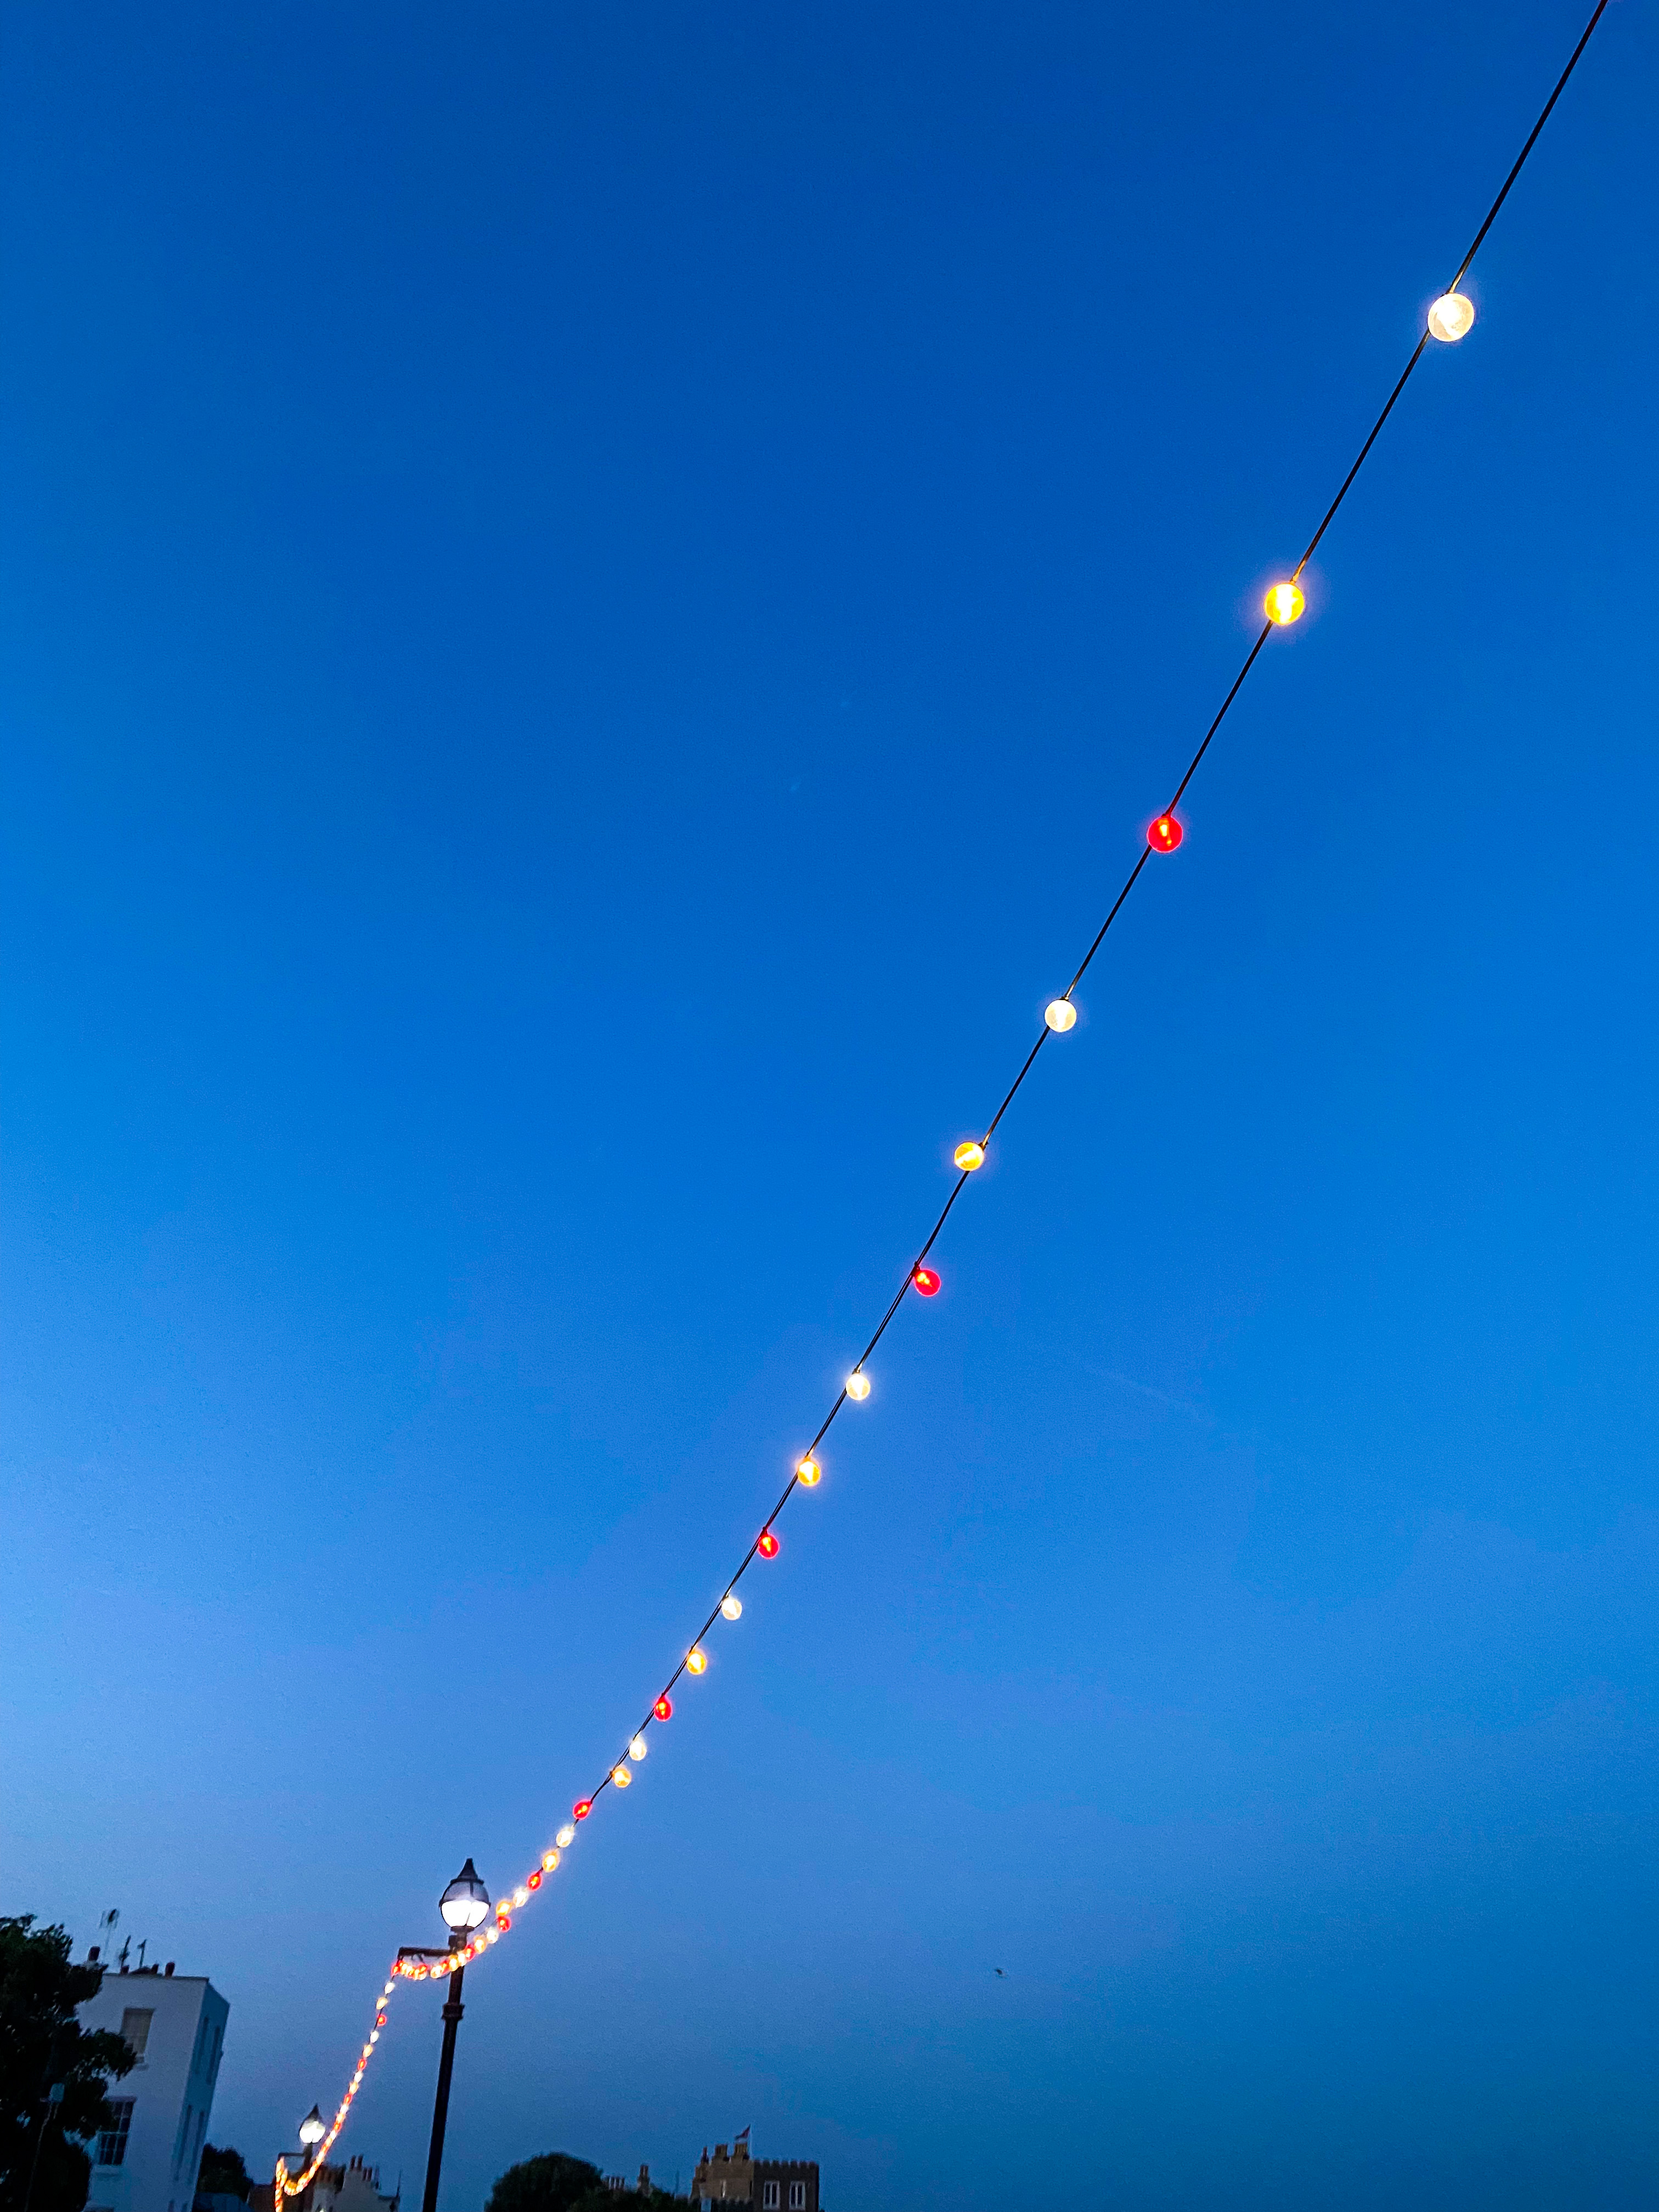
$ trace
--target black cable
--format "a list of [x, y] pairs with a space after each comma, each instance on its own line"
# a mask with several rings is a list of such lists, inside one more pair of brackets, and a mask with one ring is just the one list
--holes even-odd
[[[1609, 1], [1600, 1], [1447, 290], [1455, 291], [1469, 269], [1583, 54]], [[1424, 331], [1291, 575], [1299, 578], [1341, 505], [1428, 345], [1427, 331]], [[1165, 813], [1174, 812], [1275, 625], [1265, 623], [1184, 773]], [[969, 1170], [962, 1171], [929, 1235], [851, 1373], [858, 1375], [891, 1322], [969, 1178]], [[686, 1655], [678, 1665], [660, 1695], [665, 1697], [685, 1671], [691, 1653], [720, 1616], [721, 1605], [747, 1570], [799, 1481], [798, 1467]], [[1151, 846], [1145, 846], [1062, 997], [1069, 1000], [1134, 887], [1151, 854]], [[1051, 1032], [1046, 1023], [986, 1130], [983, 1144], [988, 1143]], [[801, 1459], [811, 1458], [848, 1398], [844, 1387]], [[592, 1796], [596, 1798], [611, 1779], [609, 1771]], [[654, 1716], [653, 1711], [634, 1733], [641, 1735]]]

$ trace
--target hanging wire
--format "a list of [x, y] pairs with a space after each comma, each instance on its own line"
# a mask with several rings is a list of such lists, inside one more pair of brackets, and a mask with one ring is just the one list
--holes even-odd
[[[617, 1761], [572, 1814], [583, 1820], [617, 1775], [625, 1775], [647, 1729], [666, 1714], [672, 1692], [687, 1672], [702, 1672], [702, 1642], [722, 1614], [722, 1606], [769, 1542], [776, 1550], [774, 1527], [850, 1395], [844, 1385], [714, 1607]], [[963, 1166], [931, 1229], [848, 1376], [858, 1377], [900, 1309], [957, 1203], [1052, 1031], [1046, 1022], [977, 1144], [972, 1166]], [[1447, 289], [1454, 292], [1468, 273], [1606, 10], [1609, 0], [1600, 0]], [[1424, 331], [1292, 573], [1291, 582], [1299, 580], [1341, 506], [1426, 349], [1429, 333]], [[380, 2036], [393, 1983], [389, 1981], [377, 2004], [375, 2030], [365, 2045], [332, 2127], [303, 2174], [292, 2178], [279, 2160], [273, 2197], [276, 2212], [309, 2182], [343, 2124]], [[1265, 622], [1182, 775], [1161, 820], [1172, 816], [1237, 699], [1276, 624]], [[438, 1967], [401, 1958], [392, 1967], [393, 1979], [427, 1979], [482, 1954], [511, 1927], [511, 1910], [504, 1900], [496, 1908], [495, 1925], [477, 1934]], [[1069, 1003], [1152, 857], [1152, 847], [1146, 842], [1062, 996]], [[574, 1828], [561, 1827], [561, 1845], [544, 1853], [538, 1867], [512, 1893], [514, 1907], [525, 1903], [558, 1863]]]

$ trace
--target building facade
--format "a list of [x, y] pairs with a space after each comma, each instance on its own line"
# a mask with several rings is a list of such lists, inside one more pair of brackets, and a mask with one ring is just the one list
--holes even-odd
[[706, 2146], [694, 2175], [690, 2192], [693, 2200], [707, 2209], [724, 2204], [745, 2205], [753, 2212], [819, 2212], [819, 2169], [816, 2161], [754, 2160], [746, 2131], [729, 2148], [717, 2143], [712, 2158]]
[[77, 2008], [78, 2023], [87, 2030], [108, 2030], [123, 2036], [134, 2053], [136, 2065], [108, 2091], [113, 2120], [90, 2148], [94, 2162], [87, 2212], [190, 2212], [223, 2046], [229, 2004], [204, 1978], [177, 1976], [171, 1962], [164, 1968], [106, 1968], [99, 1993]]
[[[296, 2199], [296, 2212], [398, 2212], [399, 2195], [381, 2192], [380, 2168], [368, 2165], [362, 2156], [353, 2156], [345, 2166], [323, 2165], [310, 2186]], [[307, 2163], [307, 2154], [302, 2151], [297, 2156]]]

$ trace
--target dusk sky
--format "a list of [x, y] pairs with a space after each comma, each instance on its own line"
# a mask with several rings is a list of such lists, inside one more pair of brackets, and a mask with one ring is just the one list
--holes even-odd
[[[782, 1486], [1246, 650], [1265, 584], [1294, 564], [1558, 76], [1589, 0], [1413, 7], [12, 0], [0, 59], [0, 706], [4, 709], [3, 1910], [135, 1942], [231, 2003], [212, 2136], [264, 2174], [313, 2100], [331, 2109], [398, 1945], [441, 1940], [435, 1902], [469, 1853], [493, 1891], [533, 1864], [675, 1663]], [[476, 2212], [510, 2162], [558, 2148], [684, 2187], [701, 2148], [752, 2122], [757, 2152], [821, 2161], [825, 2212], [1574, 2212], [1650, 2203], [1659, 2179], [1659, 1182], [1654, 1171], [1659, 14], [1614, 0], [1466, 288], [1480, 319], [1462, 344], [1433, 347], [853, 1407], [626, 1797], [608, 1792], [545, 1893], [467, 1983], [441, 2212]], [[438, 1994], [404, 1992], [342, 2144], [418, 2202], [437, 2054]]]

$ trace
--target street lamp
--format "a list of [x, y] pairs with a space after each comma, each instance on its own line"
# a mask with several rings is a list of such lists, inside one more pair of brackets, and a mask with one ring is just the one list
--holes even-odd
[[322, 2140], [326, 2133], [326, 2124], [318, 2106], [314, 2105], [310, 2112], [300, 2126], [298, 2132], [301, 2143], [309, 2151]]
[[[460, 1999], [465, 1969], [457, 1964], [450, 1973], [448, 1998], [442, 2010], [444, 2028], [428, 2165], [422, 2212], [436, 2212], [436, 2208], [457, 2031], [464, 2010]], [[458, 1876], [447, 1887], [438, 1904], [441, 1915], [452, 1933], [447, 1953], [416, 1947], [404, 1947], [398, 1955], [440, 1960], [461, 1949], [467, 1935], [483, 1923], [489, 1910], [489, 1895], [470, 1856]]]

